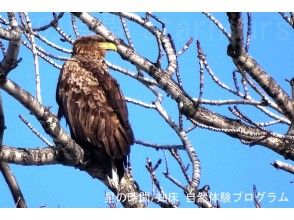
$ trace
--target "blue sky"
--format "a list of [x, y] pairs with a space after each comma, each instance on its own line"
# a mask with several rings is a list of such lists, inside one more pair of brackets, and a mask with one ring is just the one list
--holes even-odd
[[[252, 185], [256, 184], [258, 192], [263, 193], [264, 197], [260, 204], [265, 207], [294, 207], [293, 180], [293, 175], [280, 171], [275, 170], [270, 164], [276, 159], [283, 160], [281, 156], [269, 150], [259, 146], [249, 147], [241, 144], [239, 140], [231, 138], [223, 134], [197, 128], [188, 135], [191, 140], [201, 161], [201, 186], [209, 184], [212, 192], [232, 199], [230, 201], [221, 201], [221, 207], [254, 207], [253, 201], [246, 201], [252, 192]], [[29, 207], [39, 207], [43, 205], [47, 207], [106, 207], [104, 196], [105, 192], [110, 192], [102, 184], [85, 173], [70, 167], [58, 166], [27, 167], [11, 165], [14, 173], [19, 183]], [[189, 50], [179, 58], [180, 70], [185, 90], [192, 96], [197, 96], [199, 88], [199, 68], [195, 40], [199, 40], [206, 55], [210, 66], [220, 79], [229, 85], [233, 85], [231, 74], [234, 67], [232, 61], [226, 54], [228, 41], [216, 27], [203, 15], [199, 13], [156, 13], [166, 24], [167, 32], [172, 35], [177, 49], [181, 49], [191, 36], [195, 39]], [[277, 13], [253, 13], [253, 32], [250, 53], [273, 77], [286, 91], [290, 93], [290, 85], [284, 81], [293, 77], [294, 41], [294, 34], [289, 25], [285, 23]], [[45, 145], [18, 119], [19, 113], [27, 118], [42, 134], [46, 136], [36, 119], [14, 99], [2, 91], [6, 123], [7, 127], [4, 138], [4, 144], [19, 147], [40, 147]], [[128, 104], [130, 119], [136, 138], [158, 144], [179, 144], [180, 140], [160, 116], [157, 112]], [[151, 192], [152, 186], [150, 178], [145, 168], [146, 157], [150, 158], [154, 162], [163, 157], [162, 152], [140, 146], [133, 145], [131, 155], [134, 175], [136, 180], [143, 190]], [[16, 69], [9, 74], [9, 78], [33, 94], [35, 94], [34, 75], [34, 68], [32, 64], [32, 56], [26, 48], [22, 47], [19, 55], [23, 60]], [[51, 110], [56, 113], [55, 91], [59, 71], [40, 59], [41, 84], [43, 104], [52, 107]], [[129, 23], [129, 29], [137, 51], [152, 61], [156, 60], [157, 54], [156, 41], [139, 26]], [[126, 96], [150, 102], [155, 99], [151, 93], [137, 82], [119, 73], [112, 71], [112, 75], [119, 81], [121, 88]], [[215, 86], [209, 76], [205, 74], [205, 82], [204, 99], [225, 99], [234, 97]], [[175, 192], [179, 195], [182, 207], [194, 207], [191, 203], [187, 203], [185, 198], [180, 190], [163, 177], [161, 173], [165, 171], [164, 162], [157, 171], [157, 175], [167, 193]], [[103, 21], [105, 25], [119, 37], [124, 38], [122, 30], [116, 17], [103, 13], [94, 15]], [[0, 175], [0, 207], [14, 207], [13, 201], [4, 179]], [[47, 23], [50, 18], [50, 13], [30, 13], [34, 28]], [[178, 167], [166, 151], [170, 173], [185, 183]], [[118, 54], [109, 53], [106, 58], [113, 63], [129, 68], [135, 71], [134, 67], [122, 60]], [[164, 106], [174, 120], [177, 120], [176, 107], [169, 97], [164, 96]], [[72, 47], [68, 44], [59, 41], [59, 36], [53, 31], [47, 31], [42, 34], [50, 40], [68, 48]], [[242, 108], [249, 116], [258, 121], [263, 121], [267, 119], [261, 113], [251, 108]], [[72, 35], [68, 13], [61, 24], [65, 32]], [[213, 14], [220, 20], [227, 30], [229, 30], [226, 14], [221, 13]], [[209, 108], [226, 116], [233, 117], [226, 108]], [[284, 126], [274, 126], [274, 130], [284, 134], [288, 129]], [[89, 34], [88, 29], [80, 23], [80, 34]], [[283, 193], [288, 198], [288, 202], [278, 202]], [[185, 152], [181, 152], [186, 164], [188, 161]], [[62, 119], [63, 128], [68, 129]], [[275, 195], [275, 201], [271, 202]]]

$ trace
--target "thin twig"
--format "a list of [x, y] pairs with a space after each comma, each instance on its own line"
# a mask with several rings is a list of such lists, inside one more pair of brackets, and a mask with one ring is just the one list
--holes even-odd
[[[204, 67], [203, 60], [199, 58], [201, 56], [198, 56], [199, 66], [200, 67], [199, 70], [199, 79], [200, 77], [199, 90], [198, 100], [200, 103], [204, 92]], [[197, 42], [198, 44], [198, 41]]]
[[258, 197], [257, 199], [258, 193], [255, 185], [253, 185], [253, 193], [254, 203], [256, 208], [261, 208], [261, 205], [259, 200], [258, 202]]
[[1, 39], [0, 40], [0, 48], [2, 52], [3, 56], [4, 57], [6, 53], [6, 49]]
[[171, 154], [175, 159], [179, 165], [182, 172], [188, 184], [192, 184], [191, 183], [190, 177], [189, 177], [185, 166], [184, 165], [182, 160], [176, 149], [172, 149], [170, 150], [169, 150]]
[[192, 44], [193, 40], [193, 37], [191, 37], [185, 44], [182, 49], [177, 52], [177, 57], [181, 56], [181, 55], [189, 49], [191, 44]]
[[261, 122], [255, 123], [262, 127], [266, 127], [271, 126], [276, 124], [281, 123], [281, 120], [272, 120], [274, 121], [265, 122]]
[[147, 160], [146, 166], [145, 166], [149, 173], [150, 173], [152, 181], [158, 190], [161, 196], [165, 202], [174, 207], [176, 207], [176, 205], [172, 202], [170, 200], [166, 195], [164, 192], [162, 187], [161, 187], [160, 183], [157, 178], [155, 174], [155, 170], [150, 159], [148, 157]]
[[134, 49], [134, 45], [131, 38], [130, 33], [128, 29], [127, 22], [126, 24], [126, 19], [120, 16], [120, 20], [123, 28], [124, 33], [128, 42], [128, 45], [133, 49]]
[[230, 35], [225, 29], [221, 23], [221, 22], [216, 19], [213, 15], [207, 12], [203, 12], [203, 14], [209, 18], [209, 20], [211, 20], [221, 31], [228, 39], [229, 41], [231, 37]]
[[130, 103], [146, 108], [153, 109], [155, 109], [155, 106], [152, 102], [151, 104], [143, 102], [144, 101], [133, 99], [135, 98], [125, 97], [125, 100]]
[[58, 16], [55, 15], [55, 13], [53, 13], [53, 20], [47, 24], [37, 28], [33, 28], [34, 33], [36, 31], [41, 32], [39, 31], [44, 31], [52, 27], [54, 27], [63, 16], [64, 14], [64, 12], [60, 12]]
[[249, 49], [251, 37], [252, 21], [252, 13], [249, 13], [248, 11], [247, 16], [247, 32], [246, 36], [245, 51], [248, 52], [249, 50]]
[[205, 54], [204, 54], [199, 41], [197, 41], [197, 45], [198, 57], [203, 63], [206, 70], [211, 77], [215, 83], [223, 89], [224, 89], [237, 96], [245, 96], [242, 94], [239, 93], [241, 92], [237, 92], [233, 90], [219, 79], [211, 69], [207, 62]]
[[135, 143], [146, 147], [150, 147], [156, 149], [168, 150], [169, 149], [176, 149], [183, 150], [184, 148], [184, 146], [182, 145], [163, 145], [151, 143], [149, 143], [139, 140], [135, 140]]
[[[37, 55], [41, 57], [44, 60], [50, 64], [58, 69], [61, 69], [62, 66], [58, 64], [51, 59], [49, 58], [41, 52], [37, 51]], [[26, 41], [22, 41], [20, 42], [30, 50], [32, 50], [32, 48]]]
[[0, 23], [4, 25], [9, 25], [9, 23], [4, 17], [0, 15]]
[[39, 67], [39, 63], [38, 56], [36, 50], [36, 45], [31, 22], [28, 13], [21, 13], [22, 16], [23, 14], [26, 23], [24, 24], [28, 31], [28, 37], [32, 47], [32, 51], [34, 62], [35, 74], [36, 92], [36, 97], [39, 102], [42, 103], [41, 89], [40, 72]]
[[165, 24], [160, 18], [153, 14], [149, 12], [146, 12], [146, 20], [150, 20], [149, 17], [153, 18], [155, 20], [161, 24], [161, 25], [162, 30], [161, 30], [165, 35], [166, 30], [166, 28], [165, 30], [166, 26]]
[[245, 78], [242, 76], [241, 81], [241, 83], [243, 87], [244, 92], [245, 96], [244, 94], [244, 99], [247, 99], [249, 96], [249, 92], [247, 84], [248, 86], [248, 84]]
[[29, 129], [41, 140], [48, 146], [51, 147], [49, 146], [53, 146], [53, 144], [51, 143], [36, 130], [31, 123], [30, 123], [21, 115], [18, 116], [24, 124], [26, 124]]
[[72, 53], [72, 50], [71, 49], [67, 49], [63, 47], [59, 46], [56, 44], [48, 40], [48, 39], [41, 35], [37, 32], [33, 32], [34, 36], [35, 36], [43, 42], [49, 46], [57, 50], [65, 53], [70, 54]]
[[156, 81], [152, 79], [141, 76], [138, 75], [138, 74], [131, 71], [127, 69], [116, 65], [111, 63], [108, 61], [106, 61], [107, 66], [111, 69], [122, 73], [125, 75], [132, 77], [132, 78], [137, 80], [141, 82], [146, 85], [158, 85]]
[[[134, 45], [132, 40], [131, 37], [127, 24], [126, 19], [120, 16], [120, 20], [122, 25], [125, 36], [128, 42], [128, 45], [133, 49], [134, 49]], [[136, 67], [138, 75], [137, 73], [137, 75], [141, 77], [145, 76], [144, 75], [142, 71], [137, 67]]]
[[78, 29], [76, 24], [76, 20], [75, 16], [71, 14], [71, 22], [75, 36], [77, 37], [75, 38], [79, 38], [80, 34], [79, 35]]
[[183, 190], [184, 190], [187, 188], [182, 184], [176, 179], [168, 173], [167, 172], [163, 172], [163, 175], [173, 183], [177, 186]]

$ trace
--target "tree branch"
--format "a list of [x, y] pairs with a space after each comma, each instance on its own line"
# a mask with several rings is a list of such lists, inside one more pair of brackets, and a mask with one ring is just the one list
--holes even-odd
[[0, 38], [3, 38], [9, 40], [8, 48], [3, 60], [1, 61], [0, 66], [0, 76], [6, 76], [9, 72], [10, 71], [17, 66], [18, 61], [17, 60], [18, 54], [19, 52], [21, 35], [18, 26], [17, 21], [16, 23], [15, 13], [11, 12], [12, 13], [8, 13], [10, 28], [9, 33], [6, 31], [3, 32], [3, 28], [2, 30], [0, 26]]
[[23, 195], [15, 177], [12, 172], [8, 164], [0, 161], [0, 169], [2, 173], [7, 184], [8, 185], [12, 195], [17, 208], [27, 208], [27, 206]]
[[[7, 184], [10, 190], [17, 208], [25, 208], [27, 207], [26, 203], [19, 186], [16, 179], [13, 174], [8, 164], [2, 160], [1, 161], [1, 156], [0, 159], [0, 169]], [[3, 111], [2, 98], [0, 93], [0, 155], [2, 154], [3, 144], [3, 139], [5, 127], [5, 120]]]
[[36, 165], [48, 165], [61, 164], [60, 160], [63, 157], [59, 158], [59, 156], [60, 156], [57, 149], [52, 148], [54, 147], [35, 148], [31, 149], [25, 148], [19, 148], [8, 146], [3, 145], [3, 147], [0, 153], [0, 160], [9, 163], [27, 166]]
[[74, 165], [75, 164], [83, 163], [84, 156], [84, 152], [82, 148], [72, 140], [70, 136], [60, 127], [59, 121], [56, 116], [51, 113], [48, 108], [47, 108], [41, 104], [33, 97], [26, 91], [22, 89], [16, 84], [8, 79], [3, 79], [0, 83], [1, 88], [12, 96], [28, 109], [38, 120], [42, 125], [44, 129], [52, 138], [57, 147], [61, 148], [64, 153], [65, 158]]
[[263, 89], [277, 104], [282, 110], [285, 116], [289, 118], [294, 123], [294, 103], [288, 95], [277, 83], [250, 55], [246, 52], [243, 46], [243, 25], [242, 20], [241, 13], [228, 13], [229, 20], [232, 34], [230, 43], [228, 47], [228, 55], [231, 56], [235, 64], [239, 69], [242, 74], [247, 74], [243, 71], [246, 71]]
[[281, 169], [288, 172], [292, 174], [294, 174], [294, 166], [283, 162], [281, 161], [276, 160], [272, 165], [277, 169]]
[[[233, 132], [230, 131], [249, 131], [253, 133], [259, 133], [258, 129], [240, 122], [236, 120], [225, 117], [216, 113], [212, 112], [205, 108], [197, 106], [197, 105], [189, 95], [184, 91], [166, 74], [164, 70], [159, 69], [148, 60], [142, 57], [125, 45], [117, 38], [99, 21], [88, 13], [72, 13], [76, 16], [84, 23], [87, 25], [90, 30], [102, 36], [106, 39], [113, 42], [117, 45], [118, 52], [122, 57], [148, 73], [152, 77], [158, 82], [159, 86], [171, 96], [180, 106], [180, 112], [193, 121], [195, 121], [219, 129], [229, 129], [224, 132], [232, 137], [247, 141], [255, 141], [259, 144], [264, 146], [282, 155], [286, 156], [284, 152], [283, 153], [285, 143], [283, 140], [273, 137], [263, 137], [263, 139]], [[287, 154], [288, 158], [294, 160], [294, 149], [291, 149]]]

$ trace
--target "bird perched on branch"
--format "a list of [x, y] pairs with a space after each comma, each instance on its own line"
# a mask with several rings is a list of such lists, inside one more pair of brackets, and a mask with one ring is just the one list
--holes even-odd
[[130, 152], [130, 147], [134, 142], [133, 133], [128, 118], [128, 112], [125, 100], [115, 79], [109, 75], [107, 66], [104, 60], [104, 57], [107, 50], [116, 50], [115, 44], [106, 41], [101, 37], [97, 35], [93, 36], [87, 36], [78, 38], [74, 43], [72, 57], [65, 62], [61, 70], [57, 87], [56, 96], [57, 102], [59, 106], [58, 117], [64, 116], [69, 126], [72, 138], [83, 148], [104, 172], [111, 179], [117, 177], [122, 178], [127, 157]]

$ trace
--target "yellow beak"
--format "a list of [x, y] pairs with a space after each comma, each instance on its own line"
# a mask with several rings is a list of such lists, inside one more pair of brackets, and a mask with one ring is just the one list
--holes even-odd
[[110, 50], [117, 51], [117, 49], [116, 45], [110, 42], [99, 42], [98, 44], [99, 48], [106, 50]]

